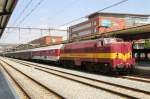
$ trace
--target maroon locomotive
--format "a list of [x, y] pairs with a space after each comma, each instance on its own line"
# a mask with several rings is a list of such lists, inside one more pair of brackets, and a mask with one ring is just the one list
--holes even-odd
[[80, 66], [83, 68], [94, 71], [108, 72], [111, 71], [130, 71], [134, 69], [134, 60], [132, 57], [132, 44], [129, 42], [124, 42], [120, 39], [116, 38], [103, 38], [99, 39], [86, 41], [78, 42], [67, 44], [61, 49], [60, 59], [63, 64]]

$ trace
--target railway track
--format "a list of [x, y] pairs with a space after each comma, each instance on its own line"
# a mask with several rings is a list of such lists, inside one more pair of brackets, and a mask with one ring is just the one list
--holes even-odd
[[134, 76], [122, 76], [119, 78], [127, 79], [131, 80], [138, 81], [146, 83], [150, 83], [150, 79], [144, 77], [140, 77], [136, 76], [132, 75]]
[[[133, 80], [133, 81], [140, 81], [140, 82], [144, 82], [144, 83], [150, 83], [150, 78], [149, 77], [140, 76], [140, 75], [129, 75], [129, 76], [121, 76], [119, 78], [122, 78], [122, 79], [129, 79], [129, 80]], [[25, 63], [26, 65], [33, 65], [37, 67], [45, 68], [46, 69], [54, 70], [55, 71], [66, 73], [67, 72], [60, 71], [55, 69], [51, 69], [51, 68], [44, 67], [39, 65], [35, 65], [36, 64], [29, 63], [24, 61], [20, 61], [20, 60], [12, 59], [15, 60], [16, 62], [19, 62], [19, 63], [22, 62], [21, 64], [24, 64]], [[20, 61], [20, 62], [19, 61]]]
[[[150, 83], [150, 78], [138, 75], [137, 77], [136, 75], [129, 75], [129, 76], [121, 76], [119, 78], [122, 78], [122, 79], [129, 79], [129, 80], [133, 80], [133, 81], [139, 81], [139, 82]], [[37, 67], [45, 68], [45, 69], [49, 69], [54, 71], [58, 71], [58, 72], [67, 73], [67, 72], [60, 71], [55, 69], [47, 68], [47, 67], [44, 67], [39, 65], [36, 65], [31, 63], [25, 63], [25, 61], [24, 62], [23, 61], [21, 61], [21, 64], [24, 64], [25, 63], [25, 65], [28, 65], [29, 66], [29, 65], [33, 65]], [[18, 59], [16, 62], [20, 63]], [[69, 74], [73, 75], [70, 72]], [[77, 76], [75, 75], [75, 76]], [[74, 74], [73, 74], [74, 75]], [[93, 80], [93, 79], [92, 80]]]
[[[16, 92], [19, 98], [20, 97], [22, 99], [30, 99], [30, 98], [26, 92], [17, 82], [9, 72], [3, 69], [5, 68], [1, 67], [2, 68], [0, 68], [2, 72], [3, 70], [3, 73], [10, 83], [12, 85], [13, 89], [15, 89]], [[2, 65], [1, 62], [0, 65]]]
[[[138, 76], [132, 75], [133, 76], [130, 75], [128, 76], [120, 76], [119, 78], [127, 79], [131, 80], [138, 81], [146, 83], [150, 83], [150, 79], [149, 79], [146, 77], [140, 76], [140, 78], [138, 74]], [[34, 66], [42, 68], [49, 69], [55, 71], [56, 71], [67, 74], [78, 76], [79, 75], [77, 75], [70, 73], [65, 72], [58, 70], [47, 67], [42, 67], [44, 66], [37, 65], [30, 63], [24, 61], [16, 60], [16, 62], [29, 66], [33, 65]], [[93, 80], [92, 78], [91, 80]], [[80, 77], [81, 77], [81, 76], [80, 75]], [[82, 75], [82, 77], [83, 77], [83, 76]]]
[[64, 99], [64, 97], [55, 92], [51, 89], [47, 87], [41, 83], [39, 82], [27, 75], [15, 68], [13, 66], [2, 60], [1, 61], [1, 65], [3, 69], [15, 83], [19, 88], [22, 92], [23, 94], [24, 92], [24, 97], [20, 99], [46, 99], [50, 98], [55, 99]]
[[[103, 80], [98, 80], [86, 77], [85, 77], [78, 75], [70, 73], [65, 72], [58, 70], [52, 69], [48, 67], [45, 67], [38, 65], [33, 64], [28, 62], [17, 60], [14, 61], [17, 62], [20, 64], [24, 65], [28, 67], [33, 67], [34, 65], [34, 68], [44, 72], [52, 74], [57, 76], [62, 77], [66, 79], [72, 80], [86, 85], [94, 87], [100, 89], [116, 94], [118, 94], [118, 95], [130, 98], [141, 98], [142, 95], [142, 99], [144, 95], [145, 98], [146, 97], [150, 97], [149, 95], [150, 93], [149, 91], [146, 91], [142, 90], [129, 87], [121, 85], [114, 84], [109, 82], [101, 81]], [[110, 89], [112, 90], [109, 89], [112, 88], [113, 85], [114, 89], [119, 88], [117, 89], [121, 89], [118, 91], [114, 90]], [[104, 87], [97, 86], [100, 84], [107, 86], [108, 86], [107, 88], [103, 86]], [[123, 90], [124, 90], [125, 93], [122, 93], [119, 91]], [[128, 91], [133, 93], [130, 95], [128, 95], [130, 94], [125, 92], [129, 92]], [[137, 94], [137, 97], [132, 97], [135, 96], [136, 96]], [[140, 93], [141, 95], [139, 95]]]

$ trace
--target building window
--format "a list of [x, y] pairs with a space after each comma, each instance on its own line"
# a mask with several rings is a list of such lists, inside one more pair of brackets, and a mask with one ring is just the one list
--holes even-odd
[[94, 28], [94, 33], [98, 31], [96, 30], [98, 29]]
[[74, 32], [85, 29], [91, 27], [91, 23], [86, 23], [88, 24], [82, 25], [74, 28], [73, 27], [71, 31]]
[[97, 29], [95, 27], [93, 30], [92, 28], [92, 33], [96, 33], [97, 31]]
[[97, 25], [96, 24], [96, 21], [92, 21], [91, 24], [93, 26]]
[[52, 43], [55, 43], [56, 41], [56, 39], [54, 38], [52, 38]]
[[86, 31], [81, 32], [80, 31], [79, 36], [89, 34], [93, 31], [89, 30], [88, 30]]
[[127, 20], [126, 24], [128, 27], [137, 26], [145, 24], [146, 24], [150, 23], [148, 22], [148, 18], [146, 17], [142, 17], [130, 16], [131, 17], [126, 17], [126, 22]]

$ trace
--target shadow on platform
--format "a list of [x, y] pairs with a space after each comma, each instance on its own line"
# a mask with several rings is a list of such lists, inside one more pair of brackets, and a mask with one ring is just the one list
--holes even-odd
[[11, 86], [7, 80], [6, 79], [0, 69], [0, 99], [19, 99], [16, 95], [14, 91], [11, 87]]

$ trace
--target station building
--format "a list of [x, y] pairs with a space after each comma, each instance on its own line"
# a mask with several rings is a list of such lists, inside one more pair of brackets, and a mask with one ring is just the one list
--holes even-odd
[[104, 33], [113, 31], [120, 30], [132, 27], [134, 27], [142, 25], [148, 24], [148, 20], [150, 15], [138, 14], [133, 14], [119, 13], [115, 13], [99, 12], [101, 13], [98, 12], [94, 13], [93, 13], [87, 16], [88, 20], [74, 25], [69, 27], [69, 40], [81, 39], [82, 38]]

